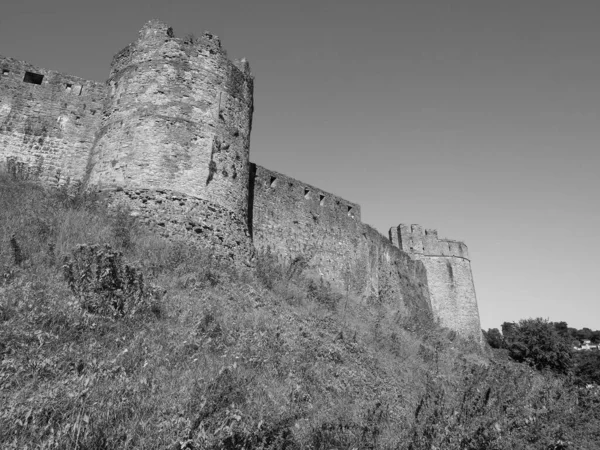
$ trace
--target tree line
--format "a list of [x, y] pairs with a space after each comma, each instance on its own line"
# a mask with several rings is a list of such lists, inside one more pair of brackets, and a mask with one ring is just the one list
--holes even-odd
[[551, 371], [560, 375], [572, 376], [577, 383], [584, 384], [600, 384], [600, 351], [575, 352], [573, 348], [588, 339], [594, 344], [600, 343], [600, 330], [593, 331], [588, 328], [577, 329], [568, 326], [567, 322], [553, 322], [540, 318], [535, 319], [524, 319], [517, 322], [504, 322], [501, 327], [501, 331], [496, 328], [482, 330], [485, 338], [492, 349], [506, 353], [511, 360], [529, 365], [540, 371]]

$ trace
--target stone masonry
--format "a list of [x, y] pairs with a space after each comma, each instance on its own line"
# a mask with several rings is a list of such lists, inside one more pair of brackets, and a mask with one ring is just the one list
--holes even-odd
[[434, 315], [442, 326], [457, 330], [462, 334], [475, 337], [479, 339], [481, 335], [477, 302], [470, 261], [466, 245], [458, 241], [438, 238], [437, 230], [428, 229], [424, 230], [421, 225], [401, 225], [391, 228], [389, 233], [392, 244], [423, 263], [426, 269], [432, 309]]
[[102, 119], [106, 89], [104, 84], [35, 67], [30, 64], [9, 58], [0, 57], [0, 152], [4, 163], [8, 159], [14, 159], [24, 163], [35, 170], [42, 179], [49, 180], [83, 179], [88, 158]]
[[75, 182], [103, 192], [112, 206], [124, 205], [148, 227], [166, 237], [183, 237], [236, 264], [253, 265], [256, 251], [273, 251], [282, 261], [301, 256], [308, 262], [308, 275], [327, 281], [337, 290], [361, 296], [364, 300], [395, 304], [399, 313], [410, 320], [435, 320], [465, 336], [481, 341], [478, 309], [468, 253], [464, 243], [439, 239], [436, 232], [416, 225], [392, 227], [388, 239], [361, 221], [360, 206], [310, 185], [249, 162], [253, 107], [253, 78], [247, 61], [230, 61], [216, 36], [206, 33], [199, 37], [177, 38], [169, 26], [153, 19], [141, 29], [137, 40], [115, 55], [106, 84], [84, 80], [0, 56], [0, 164], [18, 164], [46, 183]]

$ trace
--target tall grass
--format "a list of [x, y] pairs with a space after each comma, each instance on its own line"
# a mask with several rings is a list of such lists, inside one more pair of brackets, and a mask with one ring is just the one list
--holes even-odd
[[[184, 241], [165, 241], [137, 225], [127, 211], [108, 212], [98, 199], [51, 191], [5, 176], [0, 179], [0, 447], [4, 449], [167, 449], [520, 449], [599, 448], [600, 398], [597, 391], [572, 387], [568, 379], [539, 374], [524, 366], [492, 361], [448, 330], [430, 329], [416, 335], [393, 304], [371, 305], [346, 293], [336, 293], [324, 282], [304, 278], [302, 260], [280, 261], [268, 252], [260, 256], [256, 273], [240, 273], [213, 260], [208, 249], [199, 249]], [[77, 250], [82, 243], [97, 252], [109, 245], [109, 254], [120, 254], [120, 267], [133, 267], [153, 289], [152, 307], [125, 309], [117, 315], [113, 307], [92, 309], [85, 300], [87, 294], [128, 302], [140, 295], [135, 283], [125, 290], [112, 282], [127, 278], [125, 269], [114, 271], [109, 284], [82, 269], [65, 278], [64, 262], [88, 261]], [[75, 279], [82, 280], [78, 289], [72, 289]]]

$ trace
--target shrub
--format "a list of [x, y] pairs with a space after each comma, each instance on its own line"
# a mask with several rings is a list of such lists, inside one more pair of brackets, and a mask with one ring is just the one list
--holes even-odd
[[379, 441], [382, 431], [388, 424], [390, 419], [389, 414], [389, 407], [377, 401], [371, 408], [367, 408], [363, 416], [356, 422], [346, 418], [340, 417], [334, 420], [324, 422], [312, 430], [311, 437], [311, 448], [320, 449], [341, 448], [373, 450], [380, 448]]
[[119, 207], [112, 216], [112, 232], [118, 246], [125, 250], [132, 249], [134, 240], [133, 238], [137, 227], [137, 222], [135, 217], [131, 216], [131, 211], [129, 208]]
[[581, 384], [586, 385], [594, 383], [600, 386], [600, 352], [596, 351], [583, 351], [577, 353], [575, 359], [576, 366], [574, 371], [577, 381]]
[[299, 255], [286, 262], [281, 262], [268, 246], [267, 249], [257, 253], [256, 275], [266, 288], [273, 289], [275, 285], [282, 282], [287, 283], [291, 281], [298, 281], [301, 277], [308, 264], [307, 258], [301, 255]]
[[139, 269], [124, 263], [122, 257], [122, 253], [113, 251], [109, 244], [103, 246], [95, 245], [80, 245], [75, 249], [70, 257], [66, 257], [63, 266], [64, 277], [73, 293], [78, 299], [82, 308], [92, 313], [105, 314], [112, 314], [117, 317], [121, 317], [127, 314], [132, 314], [142, 306], [150, 303], [154, 290], [146, 286], [143, 275]]
[[505, 323], [502, 325], [504, 338], [511, 358], [516, 361], [526, 363], [539, 370], [547, 369], [560, 374], [566, 374], [573, 366], [571, 345], [568, 340], [560, 336], [553, 324], [542, 318], [522, 320], [515, 324], [509, 324]]
[[24, 260], [24, 258], [22, 252], [21, 247], [18, 242], [15, 235], [13, 234], [10, 239], [10, 243], [13, 259], [13, 261], [16, 266], [20, 266]]
[[497, 328], [493, 328], [486, 331], [482, 330], [484, 337], [490, 346], [495, 349], [500, 349], [505, 348], [504, 338], [500, 332]]
[[322, 278], [319, 282], [312, 280], [309, 281], [307, 287], [307, 292], [308, 298], [331, 309], [335, 309], [342, 298], [342, 295], [333, 291], [328, 283], [324, 282]]

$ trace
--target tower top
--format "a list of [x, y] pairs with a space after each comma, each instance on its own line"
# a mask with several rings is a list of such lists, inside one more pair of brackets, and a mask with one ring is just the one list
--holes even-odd
[[162, 36], [174, 37], [174, 33], [172, 27], [160, 20], [156, 19], [151, 19], [143, 25], [138, 34], [138, 38], [142, 40], [155, 37]]

